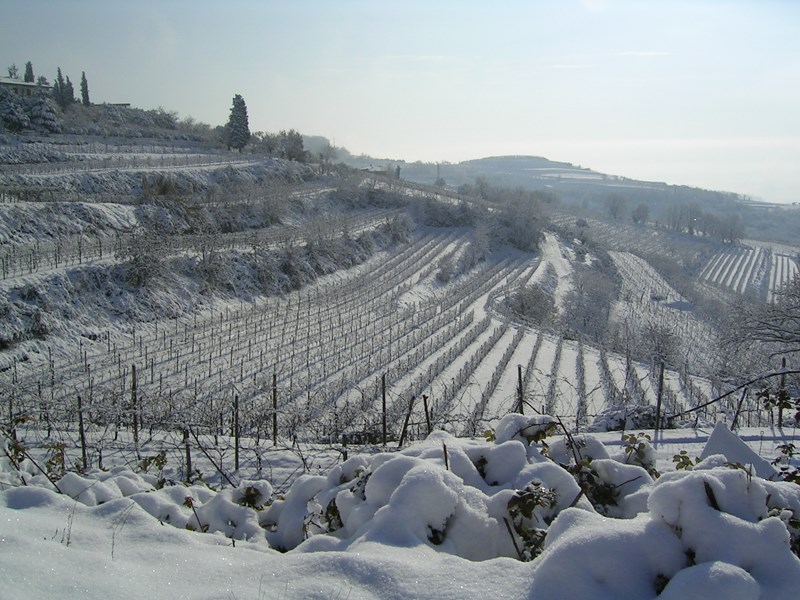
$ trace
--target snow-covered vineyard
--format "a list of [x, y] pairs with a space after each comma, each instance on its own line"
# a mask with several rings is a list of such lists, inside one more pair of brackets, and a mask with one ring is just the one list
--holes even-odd
[[[355, 183], [285, 160], [228, 159], [232, 155], [190, 146], [91, 143], [0, 150], [0, 242], [0, 390], [3, 453], [0, 457], [0, 589], [14, 597], [162, 597], [303, 598], [709, 598], [793, 598], [800, 569], [800, 487], [787, 480], [796, 477], [795, 434], [756, 393], [729, 394], [731, 385], [709, 376], [719, 331], [693, 306], [694, 298], [657, 269], [656, 255], [695, 265], [702, 288], [711, 296], [731, 291], [773, 302], [776, 291], [798, 273], [793, 248], [763, 245], [723, 246], [657, 229], [554, 214], [532, 252], [504, 244], [490, 253], [474, 226], [431, 224], [425, 212], [469, 210], [469, 201], [449, 192], [356, 174]], [[610, 344], [563, 324], [580, 311], [583, 325], [597, 317], [576, 299], [607, 280], [612, 294], [607, 310]], [[680, 360], [645, 359], [634, 343], [668, 330]], [[524, 293], [537, 293], [551, 309], [542, 320], [513, 309]], [[607, 279], [584, 279], [593, 268]]]
[[[519, 405], [519, 373], [525, 402], [536, 410], [561, 416], [572, 428], [585, 429], [597, 415], [627, 399], [635, 405], [656, 406], [657, 369], [548, 331], [523, 327], [495, 309], [507, 293], [527, 283], [569, 252], [557, 243], [539, 259], [511, 256], [480, 268], [445, 287], [436, 282], [438, 264], [465, 249], [468, 241], [456, 234], [432, 232], [406, 246], [283, 297], [214, 305], [185, 317], [139, 324], [124, 333], [87, 322], [75, 347], [55, 356], [51, 350], [31, 351], [26, 362], [9, 364], [3, 374], [16, 410], [44, 414], [51, 423], [73, 422], [80, 401], [93, 426], [114, 435], [121, 424], [130, 425], [133, 401], [140, 427], [182, 430], [186, 425], [209, 432], [229, 429], [235, 415], [246, 435], [271, 437], [273, 408], [279, 437], [337, 441], [346, 432], [379, 432], [385, 400], [389, 437], [398, 438], [407, 413], [409, 437], [425, 437], [429, 427], [464, 435], [477, 435]], [[678, 295], [657, 282], [666, 300], [654, 303], [641, 281], [641, 263], [621, 253], [614, 259], [623, 264], [626, 316], [672, 319], [685, 313], [668, 305]], [[687, 372], [667, 370], [664, 389], [665, 414], [676, 414], [709, 400], [714, 392], [708, 382]], [[90, 286], [93, 266], [73, 269], [71, 278], [54, 290], [42, 279], [25, 277], [15, 293], [49, 293], [48, 302], [61, 302], [75, 285]], [[709, 334], [701, 324], [685, 316], [687, 345], [700, 354]], [[427, 397], [427, 414], [421, 398]]]
[[722, 250], [712, 258], [700, 274], [700, 278], [739, 294], [750, 294], [756, 297], [765, 298], [767, 302], [774, 302], [776, 293], [782, 286], [793, 279], [798, 272], [798, 257], [797, 250], [790, 247], [749, 242], [748, 245]]

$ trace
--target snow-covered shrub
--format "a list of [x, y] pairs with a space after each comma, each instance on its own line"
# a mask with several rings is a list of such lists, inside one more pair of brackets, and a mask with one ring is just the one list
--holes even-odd
[[558, 516], [550, 528], [543, 553], [537, 562], [528, 593], [529, 598], [655, 598], [664, 587], [665, 583], [685, 566], [685, 558], [680, 541], [669, 527], [644, 515], [632, 520], [615, 521], [584, 510], [567, 509]]
[[656, 469], [656, 461], [657, 457], [656, 452], [652, 445], [652, 439], [649, 434], [641, 432], [637, 434], [630, 433], [623, 436], [623, 452], [621, 456], [614, 458], [628, 464], [634, 464], [642, 467], [648, 471], [653, 477], [658, 477], [658, 473]]
[[760, 588], [760, 596], [769, 598], [788, 597], [782, 589], [781, 581], [797, 581], [800, 576], [800, 560], [792, 554], [787, 523], [771, 510], [769, 504], [772, 500], [771, 490], [782, 497], [777, 502], [791, 512], [797, 509], [800, 498], [800, 487], [793, 484], [776, 485], [753, 477], [743, 470], [723, 467], [705, 468], [705, 461], [690, 472], [683, 471], [665, 474], [656, 483], [649, 500], [650, 518], [666, 524], [673, 530], [680, 541], [689, 566], [723, 562], [747, 572]]
[[539, 324], [544, 324], [549, 322], [555, 311], [555, 303], [551, 292], [547, 290], [544, 286], [538, 283], [534, 283], [518, 289], [507, 298], [507, 308], [516, 316], [524, 321]]
[[49, 97], [42, 93], [32, 96], [27, 105], [27, 108], [30, 119], [31, 125], [35, 128], [41, 131], [52, 132], [60, 132], [62, 127], [54, 102]]
[[[162, 523], [197, 532], [215, 533], [289, 552], [335, 551], [369, 556], [382, 548], [411, 549], [416, 557], [449, 553], [472, 561], [509, 557], [531, 562], [521, 595], [534, 598], [795, 598], [800, 566], [797, 556], [800, 534], [800, 485], [764, 480], [729, 462], [723, 455], [711, 455], [689, 470], [670, 472], [654, 481], [641, 465], [625, 463], [633, 457], [647, 464], [648, 448], [637, 435], [614, 457], [594, 436], [567, 436], [545, 446], [540, 438], [553, 424], [548, 418], [510, 415], [500, 421], [493, 440], [459, 439], [440, 431], [401, 451], [353, 456], [324, 475], [301, 475], [282, 497], [264, 480], [244, 480], [234, 487], [216, 490], [203, 485], [158, 485], [163, 462], [157, 454], [141, 461], [142, 474], [121, 466], [110, 471], [67, 472], [55, 483], [79, 504], [98, 506], [108, 515], [135, 505]], [[32, 489], [43, 486], [36, 505], [53, 505], [55, 487], [41, 474], [22, 473], [26, 457], [10, 445], [7, 436], [0, 465], [7, 486], [24, 476], [26, 493], [0, 492], [0, 504], [13, 509], [33, 506]]]
[[4, 90], [0, 90], [0, 120], [8, 131], [16, 133], [22, 131], [30, 126], [30, 119], [21, 101], [12, 93]]
[[558, 423], [554, 418], [548, 415], [538, 415], [531, 417], [512, 413], [502, 418], [498, 423], [493, 435], [495, 440], [499, 443], [515, 439], [531, 445], [541, 441], [549, 435], [555, 433]]
[[[621, 404], [607, 407], [593, 419], [588, 428], [589, 432], [621, 431], [632, 429], [654, 429], [656, 420], [655, 407], [650, 405]], [[668, 423], [662, 423], [662, 427], [667, 427]]]
[[48, 96], [41, 92], [27, 98], [22, 98], [4, 89], [0, 91], [0, 121], [8, 131], [17, 133], [27, 129], [33, 129], [45, 133], [61, 131], [61, 125], [56, 108], [53, 102]]
[[131, 285], [137, 287], [143, 286], [161, 274], [164, 267], [165, 254], [163, 246], [163, 239], [151, 231], [139, 230], [133, 234], [117, 252], [117, 259], [123, 261], [126, 269], [125, 280]]
[[647, 494], [641, 490], [652, 483], [653, 479], [647, 471], [640, 466], [613, 460], [604, 445], [592, 435], [567, 435], [549, 445], [548, 455], [574, 476], [582, 492], [599, 513], [617, 518], [631, 518], [645, 509]]
[[586, 511], [570, 509], [561, 512], [550, 527], [541, 557], [537, 562], [529, 594], [533, 597], [556, 597], [631, 598], [635, 597], [686, 598], [734, 597], [739, 598], [793, 598], [796, 594], [795, 583], [800, 572], [800, 560], [790, 552], [791, 526], [787, 526], [800, 500], [800, 487], [793, 484], [770, 482], [751, 477], [744, 471], [723, 466], [724, 458], [714, 457], [702, 463], [692, 472], [679, 471], [662, 476], [650, 492], [647, 511], [628, 521], [611, 521]]

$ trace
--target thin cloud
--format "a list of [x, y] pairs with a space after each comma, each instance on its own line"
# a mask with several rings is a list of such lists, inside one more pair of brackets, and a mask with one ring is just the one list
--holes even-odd
[[660, 57], [671, 56], [672, 54], [671, 52], [657, 51], [628, 51], [626, 52], [621, 52], [616, 55], [621, 56], [648, 57]]
[[445, 62], [452, 61], [453, 57], [445, 55], [418, 55], [411, 54], [407, 55], [388, 55], [384, 57], [384, 60], [414, 62]]
[[552, 64], [550, 65], [545, 65], [544, 68], [554, 70], [565, 70], [586, 69], [594, 67], [590, 64]]

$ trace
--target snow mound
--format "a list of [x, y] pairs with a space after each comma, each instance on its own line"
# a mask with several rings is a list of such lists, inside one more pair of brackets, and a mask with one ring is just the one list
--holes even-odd
[[[354, 591], [354, 597], [388, 597], [380, 592], [387, 586], [400, 598], [406, 569], [417, 579], [434, 565], [464, 573], [481, 573], [499, 582], [506, 573], [514, 586], [495, 590], [500, 597], [555, 598], [795, 598], [800, 569], [800, 485], [765, 480], [729, 462], [723, 455], [712, 455], [690, 469], [661, 474], [629, 462], [634, 452], [613, 453], [595, 436], [568, 436], [546, 443], [540, 434], [553, 433], [546, 419], [512, 415], [502, 420], [493, 441], [458, 438], [436, 431], [425, 440], [401, 451], [353, 456], [324, 475], [307, 474], [297, 478], [285, 494], [276, 494], [268, 481], [244, 479], [234, 487], [215, 490], [203, 484], [183, 485], [121, 467], [108, 471], [68, 472], [55, 482], [14, 469], [9, 453], [0, 463], [6, 481], [24, 481], [26, 486], [0, 491], [0, 515], [29, 513], [58, 515], [61, 540], [68, 540], [73, 514], [87, 545], [95, 542], [85, 532], [90, 519], [109, 524], [112, 544], [122, 526], [149, 531], [151, 542], [176, 543], [185, 535], [214, 534], [205, 537], [269, 553], [276, 573], [288, 568], [304, 574], [325, 572]], [[427, 596], [466, 597], [455, 594], [425, 593], [416, 580], [409, 589]], [[285, 594], [286, 582], [275, 580], [272, 594]], [[292, 590], [310, 592], [309, 583], [295, 582]], [[621, 440], [642, 451], [635, 437]], [[27, 543], [15, 532], [15, 544]], [[336, 575], [342, 568], [353, 569], [345, 575]], [[152, 523], [170, 527], [153, 530]]]

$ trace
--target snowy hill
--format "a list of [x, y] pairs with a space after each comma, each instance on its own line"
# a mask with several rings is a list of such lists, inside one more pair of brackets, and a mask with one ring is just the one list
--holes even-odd
[[[767, 302], [794, 271], [790, 247], [738, 249], [646, 222], [628, 225], [556, 206], [555, 196], [485, 186], [488, 198], [342, 168], [330, 169], [261, 156], [233, 155], [189, 143], [55, 137], [48, 140], [4, 140], [0, 149], [0, 398], [0, 443], [0, 541], [0, 588], [18, 597], [190, 597], [509, 598], [794, 597], [800, 509], [793, 436], [760, 394], [727, 395], [740, 381], [716, 376], [719, 324], [708, 316], [734, 294], [758, 288]], [[536, 157], [501, 157], [468, 165], [558, 182], [597, 174]], [[742, 442], [726, 429], [737, 422]]]

